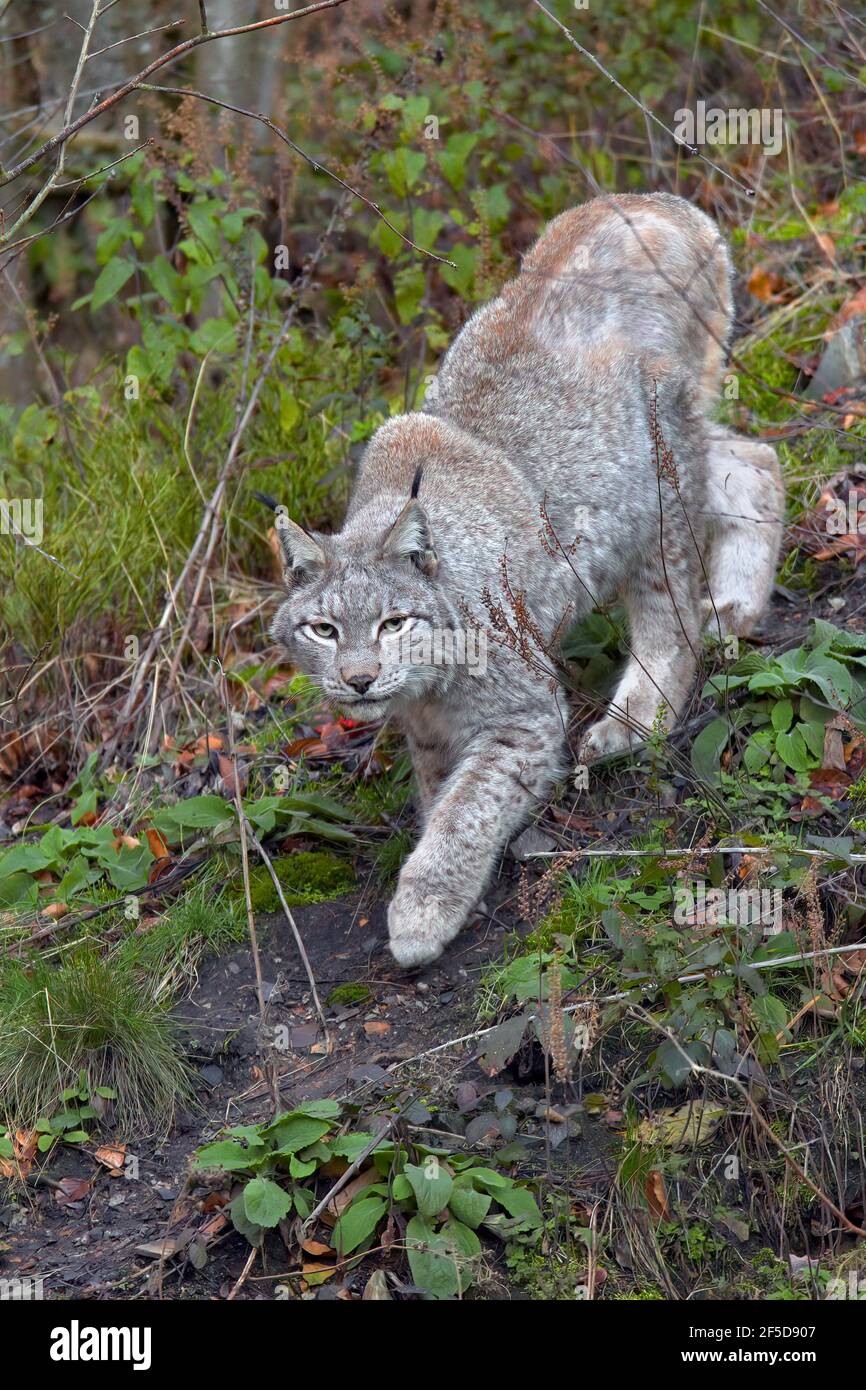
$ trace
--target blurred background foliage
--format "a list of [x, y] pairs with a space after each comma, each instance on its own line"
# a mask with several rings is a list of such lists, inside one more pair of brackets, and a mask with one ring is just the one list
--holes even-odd
[[[835, 315], [854, 292], [863, 267], [866, 29], [831, 0], [719, 5], [693, 0], [617, 0], [553, 8], [580, 41], [632, 96], [608, 80], [530, 0], [349, 2], [295, 23], [208, 45], [155, 78], [267, 116], [309, 156], [380, 206], [393, 228], [258, 121], [193, 97], [139, 90], [87, 127], [68, 145], [63, 187], [54, 190], [25, 232], [44, 232], [22, 249], [0, 241], [0, 485], [5, 496], [43, 497], [46, 557], [3, 536], [0, 546], [3, 639], [18, 661], [63, 657], [84, 663], [82, 682], [122, 676], [125, 638], [152, 630], [197, 532], [245, 398], [291, 305], [295, 313], [228, 477], [224, 523], [202, 599], [206, 613], [193, 645], [230, 657], [240, 613], [247, 646], [263, 638], [277, 570], [257, 489], [283, 501], [302, 522], [326, 527], [337, 520], [364, 442], [386, 415], [419, 404], [445, 346], [476, 305], [493, 294], [548, 219], [599, 190], [677, 191], [711, 212], [733, 243], [739, 266], [737, 350], [745, 367], [724, 410], [742, 430], [784, 435], [783, 459], [795, 486], [831, 473], [862, 433], [811, 421], [784, 392], [801, 390]], [[0, 19], [0, 158], [7, 167], [59, 126], [79, 37], [59, 4], [11, 5]], [[84, 73], [78, 109], [197, 28], [194, 0], [179, 27], [174, 3], [123, 0], [99, 21], [99, 54]], [[775, 158], [756, 146], [713, 148], [714, 168], [676, 144], [641, 107], [671, 127], [677, 110], [701, 99], [714, 106], [782, 109], [786, 141]], [[44, 162], [0, 191], [6, 229], [45, 176]], [[271, 6], [210, 3], [210, 27], [271, 16]], [[448, 266], [408, 246], [397, 233], [455, 264]], [[83, 23], [90, 6], [79, 0], [65, 12]]]

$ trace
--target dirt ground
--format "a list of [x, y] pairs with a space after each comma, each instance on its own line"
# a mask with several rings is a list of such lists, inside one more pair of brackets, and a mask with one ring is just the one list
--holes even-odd
[[[505, 936], [519, 928], [516, 896], [521, 867], [509, 851], [481, 912], [434, 967], [408, 975], [396, 966], [386, 948], [385, 902], [374, 889], [294, 910], [323, 1001], [341, 984], [367, 985], [366, 1002], [326, 1009], [327, 1037], [318, 1021], [290, 928], [281, 914], [258, 919], [266, 1021], [260, 1022], [252, 951], [247, 946], [202, 963], [195, 989], [175, 1010], [196, 1069], [197, 1106], [179, 1111], [170, 1135], [129, 1146], [125, 1173], [112, 1174], [88, 1149], [64, 1146], [45, 1171], [17, 1190], [6, 1184], [0, 1206], [0, 1240], [3, 1274], [43, 1278], [45, 1298], [156, 1298], [162, 1290], [176, 1298], [272, 1298], [288, 1260], [277, 1235], [269, 1235], [261, 1266], [237, 1288], [250, 1248], [203, 1191], [187, 1183], [191, 1154], [228, 1124], [252, 1124], [272, 1117], [274, 1075], [282, 1110], [314, 1096], [357, 1100], [360, 1130], [375, 1126], [377, 1100], [408, 1102], [407, 1125], [431, 1145], [444, 1131], [443, 1146], [470, 1139], [476, 1148], [498, 1147], [511, 1136], [512, 1117], [531, 1151], [561, 1145], [571, 1173], [581, 1173], [588, 1201], [611, 1183], [615, 1165], [606, 1161], [611, 1136], [598, 1123], [550, 1124], [543, 1119], [544, 1058], [525, 1054], [500, 1077], [492, 1079], [480, 1068], [478, 1039], [434, 1052], [443, 1043], [476, 1031], [475, 986], [486, 962], [501, 959]], [[604, 785], [539, 817], [542, 833], [562, 844], [621, 841], [642, 827], [631, 816], [631, 798], [614, 796]], [[866, 578], [856, 575], [843, 588], [844, 608], [778, 591], [758, 640], [776, 651], [804, 637], [813, 616], [861, 631], [866, 623]], [[369, 1260], [361, 1273], [310, 1292], [309, 1298], [354, 1297], [369, 1277]], [[449, 1099], [433, 1116], [424, 1105], [425, 1084]], [[507, 1125], [492, 1101], [507, 1088]]]

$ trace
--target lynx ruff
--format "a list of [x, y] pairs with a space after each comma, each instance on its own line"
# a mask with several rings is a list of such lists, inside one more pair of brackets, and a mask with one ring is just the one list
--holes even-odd
[[[279, 517], [288, 598], [274, 620], [273, 635], [335, 705], [364, 720], [389, 715], [404, 733], [413, 759], [423, 830], [401, 873], [388, 913], [391, 953], [406, 968], [432, 962], [457, 934], [479, 900], [503, 847], [565, 769], [567, 710], [563, 690], [551, 688], [548, 654], [529, 661], [495, 636], [490, 607], [499, 604], [513, 625], [515, 595], [535, 633], [524, 640], [553, 650], [563, 626], [616, 597], [627, 605], [631, 653], [606, 714], [583, 737], [581, 762], [618, 753], [678, 716], [690, 690], [700, 632], [707, 622], [722, 635], [746, 635], [761, 616], [772, 586], [781, 532], [783, 493], [775, 450], [731, 433], [710, 420], [732, 319], [731, 265], [716, 226], [691, 204], [667, 194], [602, 197], [558, 216], [525, 257], [520, 274], [469, 320], [446, 355], [424, 409], [386, 421], [366, 449], [343, 528], [337, 535], [310, 534], [284, 515]], [[468, 628], [488, 635], [484, 672], [457, 658], [467, 644], [436, 639]], [[673, 463], [660, 463], [659, 439], [673, 451]], [[550, 527], [542, 544], [542, 507]]]

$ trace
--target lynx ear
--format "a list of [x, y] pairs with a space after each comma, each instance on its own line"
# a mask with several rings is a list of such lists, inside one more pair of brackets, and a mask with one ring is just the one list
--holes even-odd
[[401, 511], [385, 537], [382, 546], [383, 558], [408, 558], [425, 574], [432, 578], [438, 571], [438, 557], [433, 545], [429, 524], [423, 508], [413, 497]]
[[292, 521], [284, 511], [278, 511], [276, 519], [276, 528], [281, 544], [285, 561], [284, 576], [287, 586], [297, 584], [310, 576], [310, 572], [324, 566], [326, 557], [322, 546], [302, 528]]

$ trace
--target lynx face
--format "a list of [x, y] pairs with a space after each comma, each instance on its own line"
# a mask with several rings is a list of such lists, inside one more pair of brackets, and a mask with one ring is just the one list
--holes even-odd
[[313, 537], [285, 521], [280, 529], [288, 564], [286, 577], [291, 593], [274, 618], [271, 635], [285, 647], [294, 665], [317, 681], [329, 701], [361, 719], [381, 718], [396, 705], [445, 688], [453, 671], [448, 650], [434, 640], [436, 633], [453, 626], [452, 609], [436, 579], [436, 560], [420, 507], [412, 503], [412, 527], [399, 519], [379, 544], [359, 546], [358, 538]]

